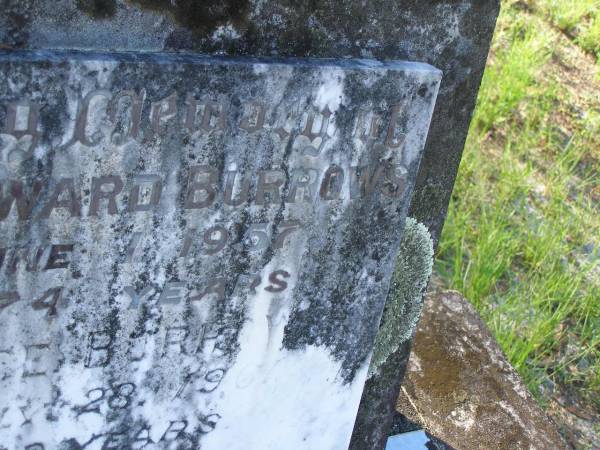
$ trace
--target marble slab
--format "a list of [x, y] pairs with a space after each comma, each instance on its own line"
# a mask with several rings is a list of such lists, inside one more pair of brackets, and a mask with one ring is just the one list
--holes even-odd
[[55, 51], [5, 51], [0, 54], [0, 402], [0, 447], [30, 449], [190, 448], [199, 449], [293, 449], [346, 449], [349, 443], [378, 326], [442, 74], [427, 64], [392, 61], [383, 63], [356, 59], [288, 59], [213, 57], [182, 54]]

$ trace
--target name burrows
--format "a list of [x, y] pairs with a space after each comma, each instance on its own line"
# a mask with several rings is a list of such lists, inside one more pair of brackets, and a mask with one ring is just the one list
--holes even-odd
[[[189, 167], [187, 179], [182, 187], [183, 210], [194, 210], [206, 208], [219, 204], [234, 208], [253, 204], [260, 206], [279, 205], [283, 202], [291, 204], [366, 198], [378, 189], [385, 197], [394, 198], [403, 195], [407, 181], [407, 170], [401, 165], [383, 164], [379, 165], [343, 168], [334, 164], [324, 169], [310, 168], [297, 168], [286, 171], [280, 169], [260, 170], [254, 179], [237, 171], [226, 171], [220, 174], [217, 169], [204, 165]], [[71, 217], [95, 217], [108, 214], [147, 212], [160, 204], [163, 193], [164, 177], [156, 174], [134, 174], [126, 176], [111, 174], [92, 178], [87, 187], [78, 186], [75, 178], [62, 178], [52, 181], [37, 179], [30, 183], [19, 179], [0, 180], [0, 221], [6, 220], [13, 211], [19, 221], [49, 219], [56, 209], [65, 211]]]
[[[334, 113], [327, 107], [321, 109], [313, 107], [306, 111], [298, 105], [295, 111], [280, 110], [257, 99], [249, 100], [236, 107], [230, 99], [197, 98], [194, 94], [179, 95], [175, 92], [162, 99], [150, 101], [143, 89], [139, 91], [125, 90], [114, 94], [107, 90], [94, 90], [79, 100], [76, 116], [70, 126], [72, 130], [70, 137], [63, 145], [68, 146], [79, 143], [91, 148], [106, 142], [120, 147], [134, 141], [157, 138], [177, 130], [185, 136], [233, 131], [253, 134], [265, 131], [271, 132], [285, 144], [291, 139], [300, 144], [303, 153], [309, 156], [318, 156], [326, 141], [337, 133]], [[4, 124], [0, 132], [12, 138], [2, 149], [1, 162], [31, 157], [41, 137], [40, 112], [44, 104], [22, 99], [4, 104], [5, 116]], [[354, 119], [352, 135], [364, 143], [377, 141], [388, 149], [400, 149], [404, 144], [405, 134], [402, 128], [402, 105], [391, 105], [383, 114], [365, 110], [359, 111]], [[230, 115], [232, 109], [240, 112]]]

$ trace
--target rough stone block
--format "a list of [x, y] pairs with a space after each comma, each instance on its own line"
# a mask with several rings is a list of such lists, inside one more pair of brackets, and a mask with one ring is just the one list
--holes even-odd
[[509, 363], [491, 334], [471, 304], [459, 294], [453, 291], [427, 295], [422, 319], [419, 325], [408, 367], [406, 379], [398, 406], [400, 412], [454, 448], [469, 450], [492, 448], [500, 450], [525, 449], [563, 449], [567, 447], [551, 421], [540, 408], [514, 369]]

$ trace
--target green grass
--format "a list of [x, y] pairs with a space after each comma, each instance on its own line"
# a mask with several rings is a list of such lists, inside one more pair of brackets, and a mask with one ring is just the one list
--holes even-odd
[[600, 61], [600, 8], [596, 11], [595, 15], [591, 21], [589, 26], [585, 28], [578, 38], [577, 41], [584, 49], [591, 53], [594, 53]]
[[563, 31], [575, 37], [575, 41], [585, 50], [595, 55], [600, 59], [600, 0], [538, 0], [539, 8], [547, 13], [555, 25]]
[[574, 31], [583, 21], [586, 17], [595, 13], [600, 6], [600, 2], [596, 0], [538, 0], [538, 6], [549, 13], [554, 23], [561, 29], [568, 32]]
[[[597, 12], [598, 0], [553, 0], [545, 2], [546, 9], [530, 11], [504, 4], [493, 45], [493, 57], [484, 77], [475, 114], [438, 253], [437, 271], [449, 287], [460, 291], [475, 304], [510, 360], [539, 400], [544, 404], [548, 390], [543, 388], [554, 382], [600, 408], [600, 207], [597, 194], [600, 190], [600, 120], [600, 97], [594, 108], [582, 111], [576, 107], [560, 76], [550, 76], [556, 68], [555, 53], [559, 44], [555, 27], [574, 28]], [[572, 45], [581, 45], [582, 33], [572, 38]]]

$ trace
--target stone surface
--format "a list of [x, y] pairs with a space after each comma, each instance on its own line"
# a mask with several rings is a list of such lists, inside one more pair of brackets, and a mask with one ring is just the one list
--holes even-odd
[[463, 450], [490, 448], [501, 450], [528, 449], [562, 449], [566, 447], [554, 425], [539, 407], [528, 391], [516, 372], [509, 364], [498, 345], [469, 302], [457, 293], [445, 292], [427, 295], [421, 321], [418, 327], [398, 408], [402, 414], [451, 446]]
[[[444, 74], [410, 209], [410, 215], [428, 226], [435, 242], [441, 232], [486, 59], [499, 7], [499, 0], [329, 0], [302, 2], [287, 0], [229, 0], [220, 2], [177, 0], [2, 0], [3, 13], [0, 17], [0, 47], [23, 49], [53, 48], [118, 49], [133, 51], [190, 51], [217, 54], [275, 56], [398, 59], [426, 62], [442, 70]], [[377, 397], [363, 398], [360, 412], [371, 425], [363, 429], [358, 441], [370, 441], [373, 448], [382, 447], [386, 437], [380, 432], [389, 427], [410, 345], [403, 345], [369, 382], [380, 387], [366, 390]]]
[[297, 3], [290, 0], [263, 1], [259, 0], [193, 1], [151, 0], [3, 0], [3, 14], [0, 18], [0, 47], [23, 49], [66, 48], [94, 50], [161, 51], [177, 51], [182, 50], [215, 54], [269, 56], [318, 57], [343, 57], [410, 60], [426, 62], [440, 69], [445, 74], [435, 111], [410, 215], [429, 227], [436, 241], [441, 231], [475, 101], [499, 7], [499, 0], [327, 0]]
[[252, 448], [347, 449], [391, 275], [440, 80], [440, 72], [427, 64], [352, 60], [247, 59], [140, 53], [85, 53], [69, 51], [11, 51], [0, 54], [1, 145], [0, 250], [0, 390], [0, 444], [8, 448], [164, 448], [243, 449]]
[[[398, 377], [390, 382], [387, 376], [382, 376], [382, 371], [390, 368], [390, 365], [401, 367], [405, 365], [405, 361], [398, 361], [398, 355], [405, 355], [421, 312], [423, 301], [423, 295], [432, 271], [433, 261], [433, 245], [430, 235], [425, 226], [408, 217], [402, 239], [390, 291], [376, 340], [367, 380], [355, 426], [354, 435], [351, 444], [351, 449], [381, 448], [386, 444], [389, 421], [372, 422], [375, 411], [380, 416], [391, 416], [395, 402], [389, 402], [390, 390], [398, 389], [402, 378]], [[368, 408], [364, 403], [369, 401]]]

